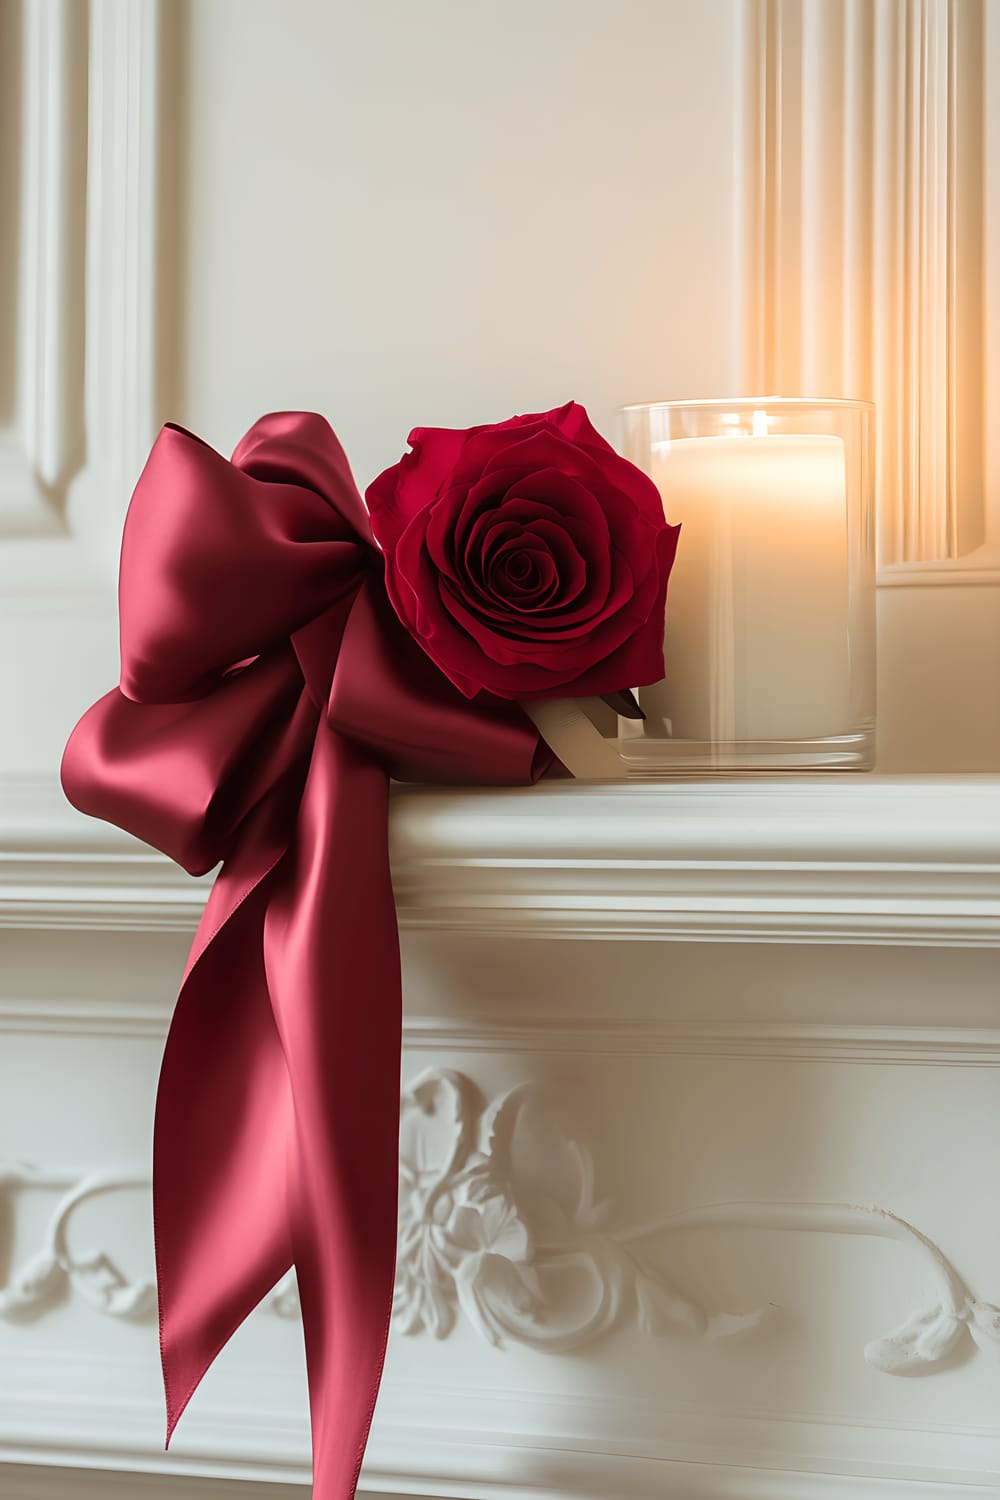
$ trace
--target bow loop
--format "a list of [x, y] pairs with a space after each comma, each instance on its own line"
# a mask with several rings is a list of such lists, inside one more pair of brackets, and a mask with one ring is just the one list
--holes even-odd
[[229, 855], [246, 815], [299, 764], [304, 774], [318, 716], [303, 689], [295, 658], [286, 646], [229, 677], [207, 698], [183, 704], [137, 704], [115, 689], [93, 705], [74, 730], [63, 756], [62, 783], [70, 802], [88, 814], [106, 819], [160, 850], [193, 875], [204, 874]]
[[471, 702], [437, 669], [398, 621], [384, 592], [382, 560], [342, 449], [325, 421], [309, 414], [277, 412], [255, 424], [229, 462], [179, 427], [164, 428], [140, 477], [126, 521], [121, 564], [121, 684], [86, 713], [67, 744], [62, 771], [66, 795], [82, 810], [121, 825], [197, 875], [224, 861], [194, 942], [164, 1054], [154, 1136], [154, 1203], [162, 1360], [170, 1431], [218, 1350], [294, 1257], [304, 1316], [314, 1427], [315, 1500], [352, 1500], [378, 1387], [392, 1297], [397, 1180], [400, 975], [387, 845], [388, 779], [509, 785], [530, 783], [554, 764], [550, 753], [518, 706], [484, 694]]
[[121, 691], [138, 702], [175, 703], [210, 693], [233, 666], [261, 654], [356, 587], [359, 574], [378, 562], [362, 501], [339, 444], [325, 421], [302, 414], [280, 413], [261, 419], [239, 445], [236, 464], [228, 462], [199, 439], [180, 428], [167, 425], [159, 435], [137, 485], [124, 528], [120, 580]]
[[370, 748], [395, 780], [453, 785], [521, 785], [533, 783], [555, 763], [553, 754], [518, 705], [483, 694], [473, 701], [465, 697], [433, 664], [398, 621], [383, 591], [367, 579], [358, 591], [345, 626], [333, 673], [327, 716], [331, 727]]
[[377, 547], [364, 501], [355, 481], [343, 448], [326, 419], [317, 413], [289, 411], [271, 413], [257, 421], [239, 442], [232, 456], [232, 464], [253, 478], [270, 483], [291, 484], [310, 489], [328, 501], [336, 513], [335, 522], [341, 529], [346, 526], [345, 539], [356, 538], [373, 548]]

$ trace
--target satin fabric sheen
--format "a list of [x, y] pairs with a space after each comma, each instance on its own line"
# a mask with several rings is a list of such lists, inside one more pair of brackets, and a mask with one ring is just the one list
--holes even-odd
[[456, 784], [528, 784], [553, 767], [553, 757], [517, 706], [484, 696], [470, 702], [434, 667], [399, 624], [384, 595], [382, 559], [342, 448], [326, 422], [314, 414], [277, 413], [256, 423], [228, 462], [192, 434], [164, 427], [136, 487], [125, 526], [120, 575], [121, 682], [83, 717], [68, 743], [61, 772], [67, 797], [82, 811], [116, 823], [199, 875], [222, 863], [191, 951], [166, 1045], [159, 1084], [154, 1135], [154, 1216], [167, 1441], [206, 1369], [248, 1313], [294, 1263], [302, 1306], [310, 1389], [315, 1500], [350, 1500], [355, 1491], [385, 1356], [395, 1263], [399, 1125], [400, 967], [386, 840], [389, 778]]

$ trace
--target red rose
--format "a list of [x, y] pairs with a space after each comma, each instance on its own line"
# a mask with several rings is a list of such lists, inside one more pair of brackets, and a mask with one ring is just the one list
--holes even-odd
[[412, 451], [375, 480], [365, 494], [374, 532], [384, 554], [386, 588], [398, 617], [437, 666], [469, 698], [484, 690], [503, 698], [520, 700], [609, 693], [662, 678], [665, 595], [680, 528], [666, 524], [658, 490], [644, 473], [614, 451], [593, 428], [583, 407], [572, 402], [558, 409], [464, 430], [416, 428], [408, 436]]

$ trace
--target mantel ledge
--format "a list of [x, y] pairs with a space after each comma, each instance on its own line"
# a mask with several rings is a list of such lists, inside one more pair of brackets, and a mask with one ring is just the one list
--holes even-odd
[[[400, 922], [410, 927], [556, 937], [1000, 947], [1000, 776], [828, 776], [541, 785], [530, 789], [456, 790], [398, 787], [393, 794], [390, 837]], [[208, 880], [193, 881], [164, 858], [116, 830], [76, 815], [50, 780], [24, 777], [0, 780], [0, 927], [184, 930], [192, 927], [204, 902]]]

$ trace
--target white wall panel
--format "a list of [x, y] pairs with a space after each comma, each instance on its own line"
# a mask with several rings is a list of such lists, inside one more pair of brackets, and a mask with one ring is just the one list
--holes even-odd
[[[853, 815], [830, 818], [836, 778], [776, 791], [764, 806], [740, 786], [475, 794], [402, 793], [394, 812], [393, 857], [404, 929], [405, 1023], [403, 1169], [440, 1161], [443, 1200], [462, 1201], [461, 1160], [447, 1161], [462, 1120], [510, 1207], [500, 1243], [521, 1280], [460, 1250], [475, 1295], [471, 1305], [444, 1271], [421, 1286], [405, 1280], [366, 1474], [371, 1488], [430, 1496], [706, 1496], [885, 1494], [909, 1477], [942, 1498], [953, 1483], [993, 1497], [1000, 1490], [995, 1199], [988, 1193], [1000, 1042], [995, 1013], [1000, 859], [989, 838], [995, 787], [854, 781]], [[290, 1297], [269, 1298], [221, 1357], [163, 1459], [155, 1331], [130, 1289], [150, 1280], [148, 1153], [157, 1056], [198, 901], [161, 861], [71, 818], [26, 785], [4, 815], [0, 880], [5, 962], [0, 980], [0, 1140], [4, 1140], [5, 1292], [0, 1304], [0, 1450], [8, 1460], [265, 1482], [304, 1481], [309, 1457], [300, 1332]], [[419, 1216], [430, 1179], [421, 1174], [407, 1200]], [[96, 1189], [74, 1206], [65, 1191]]]
[[[609, 435], [624, 401], [721, 394], [747, 383], [843, 381], [895, 338], [858, 270], [873, 245], [917, 301], [909, 337], [949, 343], [951, 271], [921, 281], [954, 175], [948, 124], [867, 155], [866, 122], [913, 77], [884, 47], [870, 72], [863, 39], [899, 24], [941, 44], [916, 93], [982, 124], [984, 362], [973, 423], [985, 428], [984, 491], [930, 486], [933, 535], [963, 555], [903, 569], [880, 596], [881, 769], [992, 775], [610, 789], [553, 787], [518, 796], [401, 793], [392, 816], [407, 1003], [404, 1085], [448, 1071], [489, 1156], [488, 1111], [506, 1098], [524, 1102], [517, 1171], [564, 1205], [564, 1262], [549, 1244], [520, 1311], [505, 1285], [481, 1284], [505, 1347], [484, 1340], [447, 1280], [438, 1289], [444, 1335], [397, 1329], [365, 1476], [372, 1493], [474, 1500], [895, 1500], [896, 1495], [1000, 1497], [998, 1212], [992, 1184], [998, 1099], [1000, 588], [968, 540], [994, 541], [997, 173], [1000, 26], [979, 2], [831, 0], [510, 0], [499, 6], [444, 0], [170, 0], [0, 0], [0, 249], [0, 480], [0, 726], [0, 1500], [303, 1494], [309, 1462], [301, 1335], [287, 1296], [260, 1309], [218, 1362], [164, 1459], [155, 1328], [128, 1292], [151, 1278], [147, 1174], [154, 1088], [162, 1039], [205, 886], [60, 804], [53, 775], [67, 728], [116, 675], [113, 575], [123, 507], [158, 421], [180, 419], [225, 451], [270, 406], [324, 410], [343, 437], [362, 485], [399, 456], [411, 425], [476, 422], [577, 397]], [[983, 24], [984, 91], [955, 98], [950, 24]], [[940, 418], [960, 386], [912, 359], [905, 410]], [[897, 214], [877, 233], [860, 207], [876, 181], [923, 205], [913, 237]], [[537, 1245], [548, 1221], [522, 1185], [519, 1220]], [[438, 1144], [448, 1139], [450, 1086], [436, 1085]], [[925, 1353], [920, 1380], [888, 1372], [907, 1352]], [[589, 1160], [602, 1217], [584, 1225]], [[910, 471], [891, 504], [920, 507]], [[64, 1203], [78, 1183], [102, 1190]]]
[[0, 432], [0, 670], [5, 710], [0, 719], [0, 774], [44, 768], [54, 773], [68, 731], [81, 710], [112, 681], [116, 670], [114, 578], [122, 518], [132, 484], [153, 435], [154, 311], [153, 252], [157, 189], [156, 106], [158, 22], [155, 0], [96, 0], [86, 7], [67, 0], [4, 0], [2, 24], [8, 78], [5, 204], [13, 223], [0, 275], [18, 315], [4, 352], [10, 378], [10, 421]]

